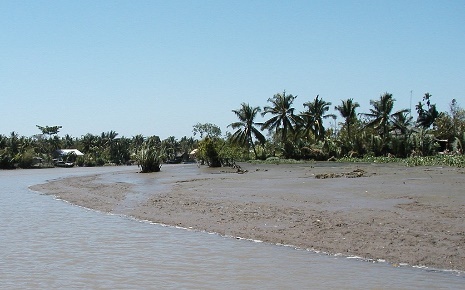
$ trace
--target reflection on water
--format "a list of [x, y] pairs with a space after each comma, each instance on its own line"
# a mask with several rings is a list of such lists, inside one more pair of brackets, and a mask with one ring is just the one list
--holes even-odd
[[398, 289], [436, 289], [440, 288], [459, 289], [465, 283], [465, 278], [456, 273], [431, 271], [407, 267], [395, 268], [386, 263], [371, 263], [338, 257], [321, 255], [292, 248], [221, 237], [217, 235], [156, 225], [120, 216], [104, 214], [79, 207], [27, 190], [27, 186], [59, 177], [122, 170], [137, 170], [133, 167], [122, 168], [68, 169], [0, 171], [0, 221], [2, 232], [0, 236], [0, 289], [85, 288], [99, 289], [130, 288], [200, 288], [204, 289], [233, 288], [271, 288], [276, 289], [291, 288]]

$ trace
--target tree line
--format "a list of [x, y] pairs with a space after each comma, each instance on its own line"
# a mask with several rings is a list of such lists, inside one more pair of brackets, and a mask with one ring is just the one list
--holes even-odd
[[[462, 154], [465, 141], [465, 110], [461, 108], [455, 99], [451, 101], [447, 112], [438, 112], [430, 94], [426, 93], [415, 107], [415, 113], [407, 109], [394, 110], [395, 100], [391, 94], [385, 93], [378, 98], [370, 101], [370, 108], [368, 112], [358, 112], [360, 105], [351, 98], [343, 100], [334, 106], [317, 95], [314, 99], [303, 103], [304, 111], [297, 112], [295, 106], [297, 96], [284, 92], [276, 94], [267, 100], [267, 105], [260, 107], [243, 102], [239, 108], [231, 111], [238, 120], [227, 126], [233, 130], [223, 136], [220, 128], [213, 123], [197, 124], [193, 126], [193, 136], [178, 139], [172, 136], [162, 141], [157, 135], [145, 137], [139, 134], [130, 138], [120, 136], [116, 131], [103, 132], [99, 135], [87, 134], [79, 138], [66, 135], [62, 137], [57, 136], [62, 126], [37, 126], [39, 133], [31, 137], [20, 136], [15, 131], [7, 135], [0, 135], [0, 169], [27, 168], [38, 166], [53, 166], [54, 154], [58, 149], [74, 148], [83, 152], [84, 156], [64, 156], [79, 166], [101, 166], [107, 164], [117, 165], [139, 163], [144, 171], [158, 171], [162, 163], [189, 159], [189, 155], [194, 149], [197, 159], [211, 166], [219, 166], [245, 160], [256, 159], [278, 158], [302, 160], [325, 160], [346, 157], [388, 156], [402, 158], [414, 156], [431, 156], [439, 153]], [[325, 119], [336, 121], [338, 116], [342, 117], [343, 122], [325, 128]], [[265, 121], [257, 121], [260, 115]]]
[[[11, 132], [9, 136], [0, 135], [0, 168], [4, 169], [42, 167], [52, 167], [57, 158], [63, 158], [79, 166], [94, 166], [131, 164], [142, 161], [142, 157], [147, 153], [147, 148], [156, 150], [159, 163], [175, 159], [181, 152], [187, 154], [199, 143], [191, 137], [184, 137], [179, 140], [172, 136], [163, 140], [156, 136], [145, 137], [139, 134], [130, 138], [120, 136], [116, 131], [110, 131], [95, 135], [89, 133], [78, 138], [67, 135], [63, 137], [57, 136], [62, 126], [36, 126], [42, 132], [31, 137], [20, 136], [15, 132]], [[77, 149], [82, 152], [84, 156], [76, 156], [72, 154], [68, 156], [60, 156], [55, 153], [60, 149]]]
[[[284, 91], [268, 99], [268, 104], [263, 107], [242, 103], [238, 109], [232, 110], [238, 120], [228, 126], [235, 131], [226, 137], [232, 146], [225, 146], [229, 149], [224, 151], [224, 141], [216, 138], [218, 155], [229, 159], [234, 145], [244, 150], [233, 155], [242, 159], [265, 159], [271, 157], [278, 157], [288, 159], [320, 160], [337, 159], [343, 157], [378, 157], [385, 156], [403, 158], [415, 156], [433, 156], [439, 153], [462, 155], [465, 142], [465, 111], [459, 105], [455, 99], [451, 101], [447, 112], [438, 112], [436, 105], [432, 103], [432, 94], [426, 93], [415, 107], [415, 113], [407, 109], [394, 110], [395, 100], [391, 94], [386, 92], [370, 102], [371, 107], [368, 112], [358, 112], [359, 104], [351, 98], [343, 100], [333, 107], [331, 102], [326, 101], [318, 95], [312, 100], [303, 103], [304, 111], [298, 113], [294, 107], [297, 97]], [[336, 121], [338, 115], [344, 120], [333, 127], [325, 128], [325, 119]], [[266, 119], [262, 122], [257, 121], [260, 115]], [[332, 108], [335, 113], [330, 113]], [[215, 142], [208, 139], [209, 143]]]

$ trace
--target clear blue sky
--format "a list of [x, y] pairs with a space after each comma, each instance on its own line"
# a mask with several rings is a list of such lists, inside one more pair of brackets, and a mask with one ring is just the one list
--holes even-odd
[[225, 132], [226, 126], [237, 120], [231, 110], [239, 108], [242, 102], [261, 107], [267, 105], [267, 99], [282, 91], [298, 96], [295, 105], [298, 112], [303, 110], [302, 103], [313, 100], [317, 95], [337, 106], [342, 99], [353, 98], [362, 105], [357, 112], [368, 112], [369, 102], [387, 91], [397, 100], [395, 109], [409, 108], [411, 91], [414, 106], [429, 91], [440, 111], [446, 111], [453, 97], [465, 108], [465, 1], [392, 1], [270, 1], [206, 1], [202, 0], [180, 1], [110, 1], [98, 0], [14, 1], [2, 0], [0, 4], [0, 134], [9, 134], [12, 130], [28, 137], [39, 132], [35, 125], [63, 125], [60, 135], [69, 134], [77, 138], [87, 133], [98, 134], [112, 130], [127, 138], [137, 134], [181, 137], [192, 136], [192, 126], [199, 122], [216, 124]]

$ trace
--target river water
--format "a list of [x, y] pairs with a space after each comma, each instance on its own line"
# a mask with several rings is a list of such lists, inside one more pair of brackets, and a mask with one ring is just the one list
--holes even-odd
[[465, 277], [463, 273], [416, 268], [407, 266], [395, 267], [387, 263], [375, 263], [335, 256], [330, 256], [287, 247], [223, 237], [212, 234], [164, 226], [136, 220], [122, 216], [106, 214], [71, 205], [65, 202], [28, 190], [28, 186], [52, 179], [90, 174], [135, 170], [135, 167], [113, 167], [109, 168], [84, 168], [0, 171], [0, 289], [71, 289], [76, 288], [97, 289], [284, 289], [462, 289], [465, 285]]

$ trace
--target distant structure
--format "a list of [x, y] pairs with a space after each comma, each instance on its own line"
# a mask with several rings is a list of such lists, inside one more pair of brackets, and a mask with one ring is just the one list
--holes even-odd
[[77, 156], [82, 156], [85, 154], [76, 149], [60, 149], [56, 150], [54, 155], [59, 156], [65, 156], [73, 153]]

